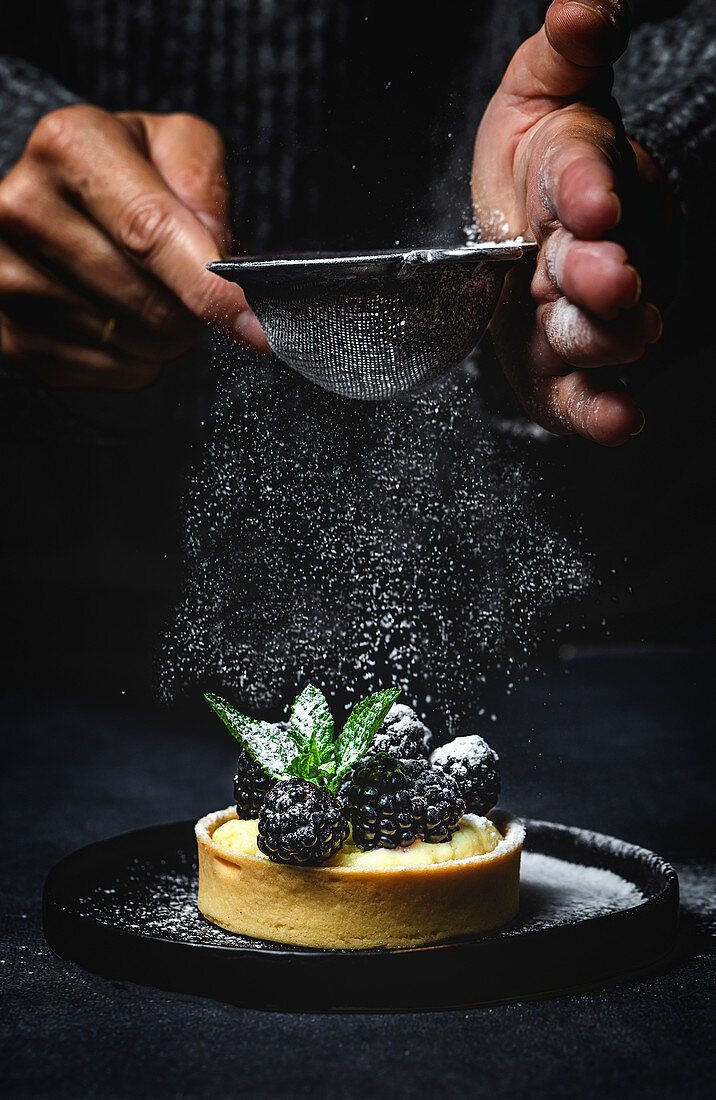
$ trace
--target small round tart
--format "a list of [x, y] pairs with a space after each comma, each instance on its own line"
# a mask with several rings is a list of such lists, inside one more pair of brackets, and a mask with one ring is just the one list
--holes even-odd
[[433, 844], [417, 841], [406, 849], [361, 851], [349, 841], [331, 860], [319, 867], [286, 866], [271, 862], [256, 848], [257, 821], [240, 821], [232, 807], [207, 815], [196, 824], [199, 862], [198, 910], [211, 922], [234, 933], [286, 944], [319, 948], [348, 949], [421, 946], [494, 929], [516, 916], [519, 906], [519, 867], [525, 827], [507, 813], [495, 811], [486, 819], [467, 814], [449, 843]]

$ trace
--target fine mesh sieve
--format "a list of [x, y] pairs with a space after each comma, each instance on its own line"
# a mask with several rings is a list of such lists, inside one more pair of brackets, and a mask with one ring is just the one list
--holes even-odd
[[475, 346], [491, 318], [506, 270], [535, 244], [486, 244], [448, 249], [425, 249], [406, 252], [388, 251], [360, 254], [298, 254], [289, 256], [232, 258], [208, 264], [210, 270], [241, 286], [275, 353], [287, 364], [320, 386], [347, 397], [373, 400], [386, 399], [422, 388], [463, 361]]

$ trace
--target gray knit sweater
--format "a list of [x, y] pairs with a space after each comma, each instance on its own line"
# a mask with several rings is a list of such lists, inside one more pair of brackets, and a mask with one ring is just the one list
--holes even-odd
[[[34, 124], [45, 112], [80, 99], [112, 109], [189, 110], [209, 119], [222, 129], [230, 148], [237, 225], [242, 239], [253, 249], [390, 246], [396, 238], [425, 241], [429, 231], [459, 237], [467, 205], [467, 168], [475, 125], [513, 50], [543, 19], [545, 0], [494, 0], [445, 6], [442, 19], [424, 15], [412, 2], [374, 0], [64, 0], [41, 0], [16, 8], [14, 25], [0, 55], [0, 174], [16, 161]], [[710, 0], [644, 0], [633, 5], [636, 25], [628, 53], [619, 65], [616, 91], [630, 134], [640, 140], [664, 167], [689, 213], [704, 229], [711, 223], [716, 137], [716, 5]]]

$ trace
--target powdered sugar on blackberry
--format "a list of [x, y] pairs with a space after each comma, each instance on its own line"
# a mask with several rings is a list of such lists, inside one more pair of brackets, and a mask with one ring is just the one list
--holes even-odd
[[342, 399], [314, 387], [274, 361], [261, 362], [232, 350], [222, 363], [217, 398], [189, 480], [187, 508], [187, 576], [183, 597], [163, 643], [159, 673], [161, 695], [167, 700], [205, 690], [226, 694], [241, 710], [257, 717], [278, 718], [307, 681], [322, 687], [337, 712], [376, 688], [396, 684], [443, 741], [459, 719], [480, 708], [479, 691], [487, 669], [503, 668], [508, 682], [549, 626], [548, 608], [586, 590], [591, 572], [571, 515], [560, 532], [565, 510], [557, 488], [546, 484], [537, 468], [543, 449], [531, 441], [504, 437], [482, 412], [476, 369], [460, 371], [428, 391], [404, 401], [375, 404]]
[[497, 803], [501, 789], [501, 782], [499, 760], [497, 753], [477, 734], [458, 738], [439, 748], [431, 755], [430, 762], [450, 775], [456, 782], [468, 810], [484, 814], [493, 808]]
[[405, 704], [393, 704], [380, 729], [371, 743], [371, 751], [392, 751], [395, 744], [401, 744], [410, 751], [398, 751], [397, 755], [403, 755], [409, 757], [416, 755], [428, 756], [434, 739], [432, 732], [419, 718], [413, 709]]
[[469, 769], [476, 768], [493, 758], [495, 753], [483, 738], [477, 735], [470, 735], [457, 738], [445, 745], [439, 747], [431, 756], [431, 763], [441, 766], [449, 762], [464, 766]]

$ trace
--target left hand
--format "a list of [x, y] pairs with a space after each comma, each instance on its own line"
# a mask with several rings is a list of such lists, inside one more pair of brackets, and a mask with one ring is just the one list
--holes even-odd
[[661, 334], [662, 320], [657, 306], [643, 300], [643, 288], [653, 288], [656, 270], [642, 246], [659, 228], [644, 231], [641, 224], [646, 208], [653, 210], [654, 179], [659, 175], [645, 152], [629, 143], [611, 94], [612, 62], [624, 51], [628, 38], [626, 5], [620, 0], [553, 0], [540, 31], [519, 47], [482, 119], [476, 141], [472, 186], [476, 221], [484, 240], [502, 240], [521, 235], [541, 245], [533, 276], [529, 265], [519, 264], [509, 275], [491, 328], [496, 350], [510, 381], [528, 414], [546, 429], [561, 434], [576, 433], [601, 444], [617, 446], [642, 429], [645, 415], [617, 381], [615, 367], [636, 361]]
[[193, 345], [202, 325], [211, 325], [238, 343], [263, 353], [271, 349], [240, 288], [205, 269], [206, 262], [217, 259], [231, 244], [229, 187], [225, 172], [225, 151], [220, 133], [205, 120], [186, 114], [112, 113], [85, 103], [50, 112], [38, 122], [20, 159], [0, 183], [0, 350], [5, 360], [36, 369], [50, 386], [132, 388], [150, 384], [162, 366]]

